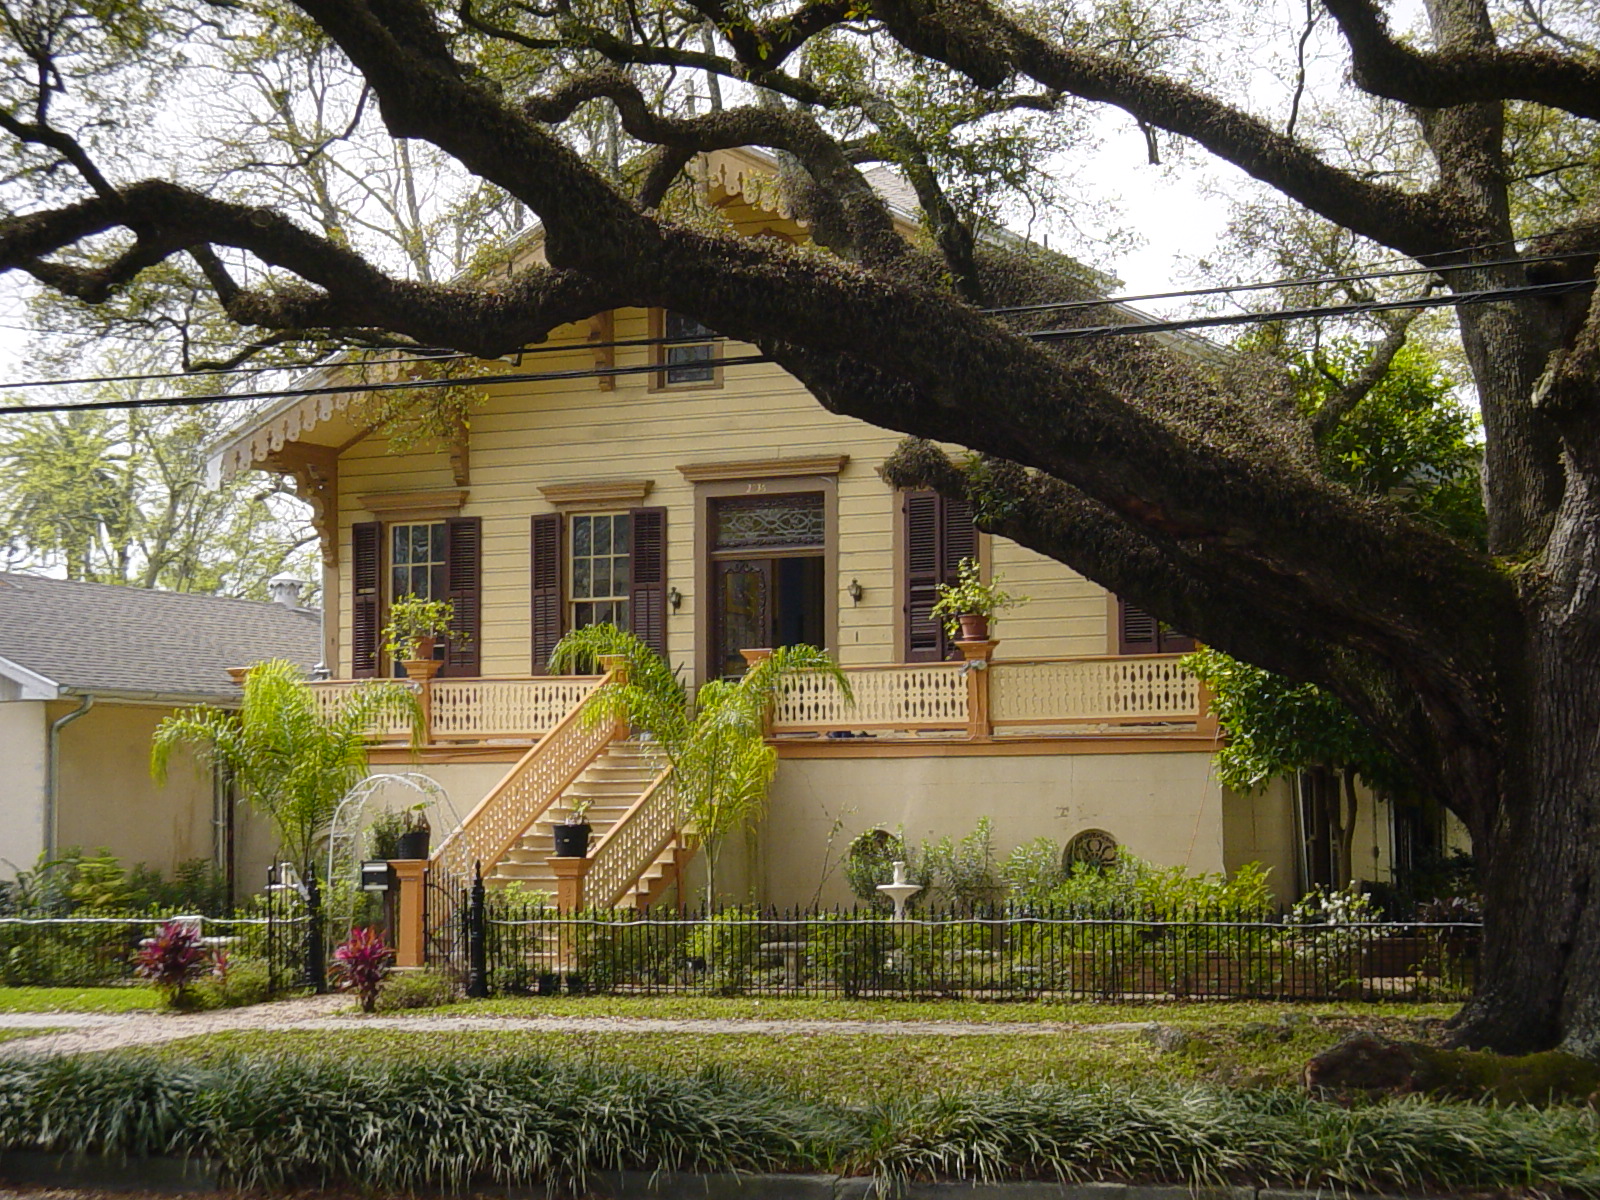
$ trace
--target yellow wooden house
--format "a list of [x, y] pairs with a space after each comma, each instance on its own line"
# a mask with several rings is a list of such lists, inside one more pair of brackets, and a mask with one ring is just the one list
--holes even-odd
[[[1212, 872], [1263, 861], [1284, 896], [1306, 875], [1305, 840], [1286, 787], [1250, 799], [1227, 794], [1210, 773], [1217, 735], [1197, 683], [1177, 668], [1182, 642], [1090, 581], [1013, 543], [974, 532], [970, 514], [930, 493], [898, 494], [877, 473], [900, 435], [827, 412], [779, 367], [735, 363], [755, 349], [725, 342], [678, 314], [624, 308], [563, 328], [516, 360], [479, 364], [483, 371], [545, 378], [492, 384], [456, 444], [398, 453], [357, 418], [356, 393], [287, 399], [218, 448], [222, 472], [262, 468], [288, 473], [314, 508], [324, 547], [326, 702], [359, 679], [394, 673], [378, 642], [387, 604], [405, 594], [452, 599], [470, 643], [444, 652], [439, 676], [428, 685], [429, 733], [419, 761], [469, 817], [435, 849], [436, 865], [552, 887], [549, 828], [578, 794], [590, 796], [597, 843], [582, 869], [589, 902], [634, 904], [671, 896], [691, 858], [649, 749], [583, 726], [572, 714], [596, 680], [552, 678], [543, 663], [564, 629], [608, 619], [637, 631], [692, 682], [741, 670], [748, 652], [801, 641], [829, 648], [852, 679], [854, 706], [820, 683], [794, 687], [772, 716], [780, 767], [766, 818], [723, 890], [777, 904], [849, 902], [837, 871], [823, 883], [824, 860], [856, 832], [900, 828], [910, 840], [966, 833], [988, 815], [1000, 854], [1031, 838], [1121, 846], [1156, 862]], [[768, 160], [751, 152], [723, 152], [702, 163], [708, 201], [740, 232], [802, 240], [807, 232], [774, 201]], [[1030, 602], [1003, 614], [988, 643], [955, 645], [927, 615], [934, 589], [968, 553]], [[1387, 869], [1389, 832], [1374, 812], [1371, 879]], [[379, 740], [374, 763], [409, 762], [408, 750]], [[520, 261], [540, 253], [536, 234], [516, 251]]]

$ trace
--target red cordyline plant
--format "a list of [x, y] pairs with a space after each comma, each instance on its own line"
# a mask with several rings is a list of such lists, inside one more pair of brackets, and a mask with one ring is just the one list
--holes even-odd
[[346, 941], [334, 950], [334, 973], [342, 988], [356, 991], [363, 1012], [372, 1013], [382, 984], [392, 969], [393, 951], [385, 943], [381, 934], [373, 929], [359, 927], [352, 928]]
[[161, 992], [168, 1006], [177, 1006], [182, 1000], [185, 988], [206, 970], [207, 957], [198, 928], [191, 922], [167, 921], [160, 926], [156, 935], [143, 941], [135, 956], [136, 975], [149, 981]]

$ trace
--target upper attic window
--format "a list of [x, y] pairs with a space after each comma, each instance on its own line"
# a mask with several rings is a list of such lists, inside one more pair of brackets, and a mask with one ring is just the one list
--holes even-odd
[[716, 386], [720, 381], [717, 360], [719, 356], [717, 334], [695, 319], [683, 314], [667, 311], [662, 314], [661, 335], [666, 341], [660, 348], [658, 361], [664, 368], [658, 376], [658, 387], [689, 386]]

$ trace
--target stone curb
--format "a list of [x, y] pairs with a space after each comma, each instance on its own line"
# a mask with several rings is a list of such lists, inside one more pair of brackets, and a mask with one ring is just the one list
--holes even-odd
[[[879, 1187], [869, 1178], [818, 1174], [722, 1174], [606, 1172], [593, 1175], [589, 1195], [599, 1200], [879, 1200]], [[77, 1154], [14, 1151], [0, 1153], [0, 1183], [124, 1192], [202, 1193], [226, 1190], [214, 1160], [165, 1158], [128, 1159]], [[1327, 1189], [1314, 1191], [1245, 1187], [1201, 1187], [1107, 1183], [1067, 1184], [1021, 1181], [996, 1183], [913, 1183], [881, 1199], [891, 1200], [1335, 1200], [1381, 1200], [1385, 1198]], [[509, 1200], [549, 1200], [551, 1192], [543, 1188], [491, 1186], [471, 1189], [472, 1195], [505, 1197]]]

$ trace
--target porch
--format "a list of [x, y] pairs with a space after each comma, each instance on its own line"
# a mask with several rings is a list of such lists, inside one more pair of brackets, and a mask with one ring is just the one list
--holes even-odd
[[[1178, 666], [1180, 655], [1114, 656], [1010, 660], [994, 657], [995, 642], [961, 643], [964, 662], [846, 667], [853, 703], [829, 677], [805, 676], [790, 680], [772, 714], [770, 732], [774, 742], [849, 745], [858, 738], [884, 742], [978, 742], [1044, 738], [1194, 736], [1213, 732], [1202, 685]], [[425, 747], [528, 747], [555, 727], [601, 682], [601, 677], [437, 678], [418, 684], [425, 718], [422, 740]], [[322, 681], [310, 685], [324, 711], [331, 713], [360, 681]], [[399, 745], [408, 739], [404, 727], [377, 729], [372, 739], [379, 745]], [[751, 650], [745, 656], [755, 659], [767, 651]]]

